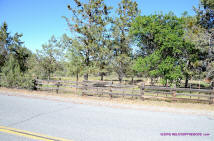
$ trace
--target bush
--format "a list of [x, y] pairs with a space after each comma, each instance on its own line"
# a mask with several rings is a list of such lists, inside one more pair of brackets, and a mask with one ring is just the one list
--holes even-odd
[[1, 78], [0, 85], [4, 87], [17, 88], [24, 88], [31, 89], [33, 85], [32, 82], [32, 78], [27, 76], [29, 75], [26, 73], [21, 72], [19, 64], [17, 60], [11, 55], [8, 60], [8, 62], [6, 62], [2, 68], [2, 74]]

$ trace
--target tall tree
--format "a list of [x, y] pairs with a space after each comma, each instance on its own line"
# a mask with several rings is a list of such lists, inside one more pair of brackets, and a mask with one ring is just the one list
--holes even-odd
[[175, 82], [178, 84], [182, 78], [184, 70], [181, 68], [184, 68], [184, 64], [190, 60], [185, 55], [192, 55], [191, 59], [195, 57], [196, 50], [194, 50], [194, 45], [184, 40], [184, 34], [183, 19], [179, 18], [170, 12], [170, 13], [165, 15], [161, 14], [157, 14], [149, 16], [141, 16], [136, 18], [132, 25], [131, 33], [139, 43], [140, 47], [142, 50], [142, 58], [138, 64], [142, 64], [145, 69], [142, 70], [147, 72], [150, 77], [161, 77], [165, 86], [169, 80], [171, 84]]
[[6, 22], [4, 22], [0, 29], [0, 44], [1, 42], [0, 49], [0, 68], [2, 67], [9, 57], [9, 55], [13, 55], [18, 62], [21, 70], [23, 72], [27, 71], [28, 67], [27, 64], [27, 60], [31, 55], [31, 51], [29, 50], [25, 47], [23, 47], [23, 43], [20, 38], [24, 35], [17, 33], [16, 33], [13, 35], [11, 35], [8, 31], [8, 26]]
[[112, 36], [114, 45], [112, 49], [114, 58], [113, 56], [112, 62], [113, 70], [117, 73], [119, 81], [121, 82], [123, 78], [126, 74], [128, 68], [129, 63], [131, 60], [132, 51], [131, 44], [131, 39], [129, 35], [129, 31], [131, 26], [132, 21], [140, 14], [140, 11], [138, 10], [138, 6], [136, 2], [131, 0], [123, 0], [119, 3], [117, 11], [118, 16], [114, 19], [112, 29]]
[[[25, 89], [30, 82], [30, 79], [25, 78], [25, 74], [27, 74], [29, 69], [28, 62], [29, 59], [32, 54], [30, 50], [29, 50], [23, 46], [23, 42], [21, 40], [22, 34], [14, 33], [16, 34], [12, 35], [8, 32], [8, 26], [6, 22], [4, 22], [0, 29], [0, 71], [2, 74], [2, 78], [0, 84], [0, 85], [8, 87], [25, 87]], [[29, 82], [28, 84], [24, 82]]]
[[60, 57], [62, 52], [61, 52], [59, 47], [58, 47], [56, 38], [53, 35], [50, 40], [49, 40], [47, 44], [43, 44], [42, 46], [42, 50], [37, 50], [37, 59], [39, 66], [42, 70], [39, 70], [46, 78], [47, 76], [49, 80], [52, 74], [60, 67], [59, 65]]
[[85, 59], [80, 57], [82, 57], [82, 56], [78, 49], [79, 49], [79, 42], [75, 40], [74, 40], [66, 35], [67, 34], [64, 34], [61, 40], [62, 40], [61, 46], [65, 48], [66, 52], [65, 56], [66, 60], [64, 65], [66, 66], [66, 71], [67, 71], [69, 75], [71, 75], [75, 74], [76, 76], [76, 81], [79, 81], [79, 75], [83, 73], [84, 67], [84, 62], [81, 62]]
[[186, 78], [185, 84], [186, 88], [188, 84], [188, 79], [192, 78], [189, 76], [194, 76], [194, 78], [201, 79], [205, 78], [204, 77], [204, 74], [206, 70], [206, 58], [208, 54], [209, 50], [208, 41], [209, 41], [209, 37], [206, 30], [197, 24], [197, 18], [194, 16], [190, 16], [183, 14], [182, 18], [184, 21], [184, 40], [188, 42], [194, 44], [195, 47], [194, 48], [197, 53], [197, 56], [188, 55], [190, 54], [187, 52], [183, 52], [186, 53], [185, 56], [185, 57], [187, 61], [185, 67], [184, 65], [184, 70]]
[[199, 7], [197, 8], [194, 7], [194, 9], [196, 13], [198, 24], [205, 28], [206, 29], [210, 29], [214, 28], [214, 1], [212, 0], [200, 0]]
[[[84, 62], [84, 67], [86, 72], [84, 76], [85, 80], [88, 80], [88, 73], [92, 70], [90, 69], [94, 69], [94, 62], [91, 61], [94, 60], [101, 60], [96, 58], [98, 57], [101, 58], [105, 52], [101, 52], [106, 46], [106, 26], [108, 25], [109, 19], [108, 15], [110, 10], [111, 10], [111, 7], [107, 7], [103, 0], [88, 0], [88, 2], [87, 3], [83, 3], [77, 0], [74, 0], [76, 6], [70, 7], [72, 6], [68, 5], [68, 9], [71, 10], [72, 14], [72, 20], [69, 20], [71, 19], [65, 17], [68, 24], [72, 33], [73, 33], [75, 37], [74, 41], [79, 43], [76, 47], [75, 43], [72, 47], [76, 48], [75, 50], [81, 55], [80, 59], [84, 59], [80, 62]], [[98, 63], [97, 65], [102, 69], [103, 69], [102, 64], [104, 63]]]
[[209, 47], [208, 56], [207, 54], [206, 61], [206, 68], [208, 73], [207, 74], [207, 78], [210, 79], [214, 77], [213, 74], [214, 71], [212, 66], [214, 59], [214, 53], [213, 49], [214, 45], [214, 1], [212, 0], [200, 0], [200, 4], [199, 4], [198, 8], [194, 8], [194, 9], [196, 13], [197, 21], [198, 25], [205, 29], [205, 30], [206, 35], [207, 39], [205, 40], [207, 43], [201, 46], [205, 47]]
[[7, 59], [7, 55], [9, 54], [9, 49], [12, 44], [12, 37], [8, 31], [8, 26], [6, 22], [5, 22], [1, 25], [0, 30], [0, 70], [1, 68], [4, 64]]

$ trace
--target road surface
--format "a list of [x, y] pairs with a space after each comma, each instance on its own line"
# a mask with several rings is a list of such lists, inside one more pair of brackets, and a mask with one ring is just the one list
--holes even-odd
[[[0, 141], [26, 141], [43, 140], [36, 136], [35, 135], [47, 136], [54, 139], [59, 138], [74, 141], [153, 141], [161, 140], [168, 141], [214, 141], [214, 118], [206, 116], [192, 115], [163, 112], [157, 112], [145, 110], [114, 108], [105, 106], [82, 104], [44, 99], [38, 98], [18, 96], [13, 96], [0, 93]], [[23, 134], [19, 132], [23, 130]], [[177, 136], [179, 132], [180, 136]], [[50, 139], [43, 139], [48, 140]]]

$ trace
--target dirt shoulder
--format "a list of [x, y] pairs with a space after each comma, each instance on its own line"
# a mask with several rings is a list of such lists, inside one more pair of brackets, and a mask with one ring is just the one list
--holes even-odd
[[0, 94], [11, 96], [19, 96], [33, 98], [52, 100], [57, 101], [66, 102], [70, 102], [80, 104], [85, 104], [111, 107], [116, 108], [134, 109], [139, 110], [144, 110], [160, 112], [168, 112], [172, 113], [189, 114], [202, 115], [207, 116], [214, 117], [214, 103], [213, 105], [197, 103], [179, 103], [175, 102], [155, 101], [147, 100], [143, 101], [139, 99], [116, 98], [103, 97], [89, 96], [81, 96], [73, 94], [65, 94], [61, 93], [57, 94], [55, 92], [33, 91], [20, 89], [16, 89], [0, 88]]

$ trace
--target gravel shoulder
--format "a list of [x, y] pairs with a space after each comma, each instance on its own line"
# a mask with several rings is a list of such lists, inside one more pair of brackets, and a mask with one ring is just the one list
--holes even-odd
[[134, 109], [139, 110], [153, 111], [160, 112], [166, 112], [184, 114], [198, 115], [207, 116], [211, 118], [214, 118], [214, 105], [195, 103], [181, 103], [173, 102], [157, 101], [145, 100], [147, 101], [142, 101], [138, 99], [137, 99], [115, 98], [111, 99], [107, 97], [84, 96], [80, 96], [73, 94], [57, 94], [53, 92], [35, 91], [26, 90], [20, 89], [16, 89], [0, 88], [0, 94], [4, 95], [13, 96], [18, 96], [30, 98], [44, 99], [58, 101], [65, 102], [69, 102], [77, 104], [83, 104], [100, 106], [116, 108]]

